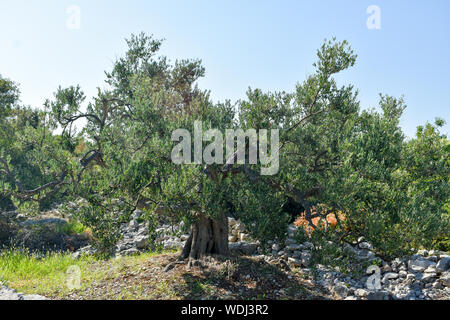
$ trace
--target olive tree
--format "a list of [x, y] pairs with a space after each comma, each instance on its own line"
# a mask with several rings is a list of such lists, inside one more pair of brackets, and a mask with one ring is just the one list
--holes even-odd
[[[421, 240], [438, 229], [445, 234], [448, 224], [441, 218], [448, 205], [443, 205], [448, 184], [448, 162], [443, 160], [448, 153], [448, 140], [443, 136], [433, 136], [436, 148], [424, 154], [421, 150], [428, 145], [421, 141], [407, 143], [399, 125], [399, 119], [405, 106], [403, 100], [381, 95], [379, 110], [361, 110], [357, 90], [351, 85], [339, 86], [333, 76], [355, 65], [356, 57], [346, 41], [327, 40], [318, 51], [313, 73], [292, 92], [267, 92], [249, 88], [246, 97], [234, 104], [229, 101], [214, 103], [207, 92], [199, 88], [197, 80], [206, 74], [200, 60], [184, 59], [172, 63], [158, 52], [163, 42], [141, 33], [127, 40], [128, 50], [105, 75], [106, 87], [87, 103], [80, 87], [59, 88], [53, 99], [46, 102], [41, 122], [33, 131], [35, 145], [42, 139], [50, 148], [41, 148], [39, 174], [54, 172], [43, 186], [35, 188], [36, 194], [54, 189], [85, 198], [89, 205], [80, 210], [80, 217], [108, 247], [117, 239], [120, 222], [126, 221], [136, 209], [144, 209], [149, 220], [163, 217], [174, 222], [184, 221], [191, 231], [180, 258], [196, 259], [213, 254], [229, 256], [227, 216], [233, 215], [244, 222], [252, 235], [264, 246], [271, 240], [283, 241], [289, 218], [286, 211], [287, 204], [305, 212], [305, 218], [317, 236], [340, 243], [351, 242], [363, 235], [373, 242], [380, 251], [390, 254], [393, 245], [405, 239]], [[263, 136], [247, 137], [244, 142], [244, 153], [234, 149], [230, 153], [222, 142], [227, 129], [260, 132], [278, 132], [279, 143], [269, 145], [264, 156], [276, 158], [276, 170], [270, 174], [261, 174], [268, 166], [259, 153], [258, 162], [251, 161], [251, 148], [258, 150], [267, 143]], [[18, 197], [30, 191], [21, 187], [16, 176], [20, 170], [9, 160], [4, 161], [1, 169], [9, 178], [5, 191]], [[428, 192], [429, 180], [420, 180], [419, 175], [427, 172], [428, 155], [435, 157], [435, 152], [441, 156], [435, 163], [440, 174], [429, 173], [440, 192]], [[188, 162], [173, 161], [173, 152], [182, 140], [189, 146], [182, 151]], [[325, 216], [332, 212], [342, 212], [336, 228], [331, 228]], [[199, 122], [203, 133], [215, 132], [212, 137], [200, 136], [200, 147], [187, 137], [195, 137]], [[211, 162], [195, 161], [199, 151], [224, 160]], [[424, 197], [420, 205], [430, 207], [429, 215], [414, 214], [412, 208]], [[440, 222], [421, 229], [424, 219]], [[76, 125], [80, 119], [86, 120], [82, 130], [76, 131]], [[182, 139], [173, 133], [180, 129], [187, 134]], [[412, 187], [409, 181], [417, 181], [417, 188]], [[57, 135], [54, 130], [57, 126], [63, 132]], [[411, 169], [413, 161], [422, 163]], [[2, 148], [3, 155], [8, 153], [9, 148]], [[313, 223], [313, 219], [320, 219], [319, 225]]]

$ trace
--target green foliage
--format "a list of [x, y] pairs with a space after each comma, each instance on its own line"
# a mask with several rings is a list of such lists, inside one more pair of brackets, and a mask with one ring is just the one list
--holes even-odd
[[5, 118], [9, 116], [14, 106], [18, 103], [19, 99], [19, 90], [17, 85], [13, 82], [8, 79], [3, 78], [0, 74], [0, 121], [4, 121], [4, 117]]
[[68, 253], [50, 253], [45, 256], [38, 256], [29, 252], [25, 249], [11, 248], [12, 249], [3, 250], [0, 255], [0, 275], [7, 283], [20, 281], [23, 283], [19, 283], [20, 287], [27, 281], [34, 280], [34, 285], [39, 287], [39, 282], [45, 283], [47, 285], [53, 281], [57, 281], [63, 284], [66, 277], [66, 272], [67, 268], [73, 265], [78, 265], [80, 266], [93, 259], [88, 257], [82, 257], [79, 261], [75, 261]]
[[327, 240], [327, 237], [319, 233], [315, 233], [311, 241], [315, 244], [311, 252], [310, 264], [314, 275], [316, 275], [316, 265], [320, 264], [326, 266], [333, 268], [337, 271], [346, 274], [350, 274], [354, 277], [363, 274], [367, 267], [374, 263], [367, 261], [360, 261], [356, 256], [354, 252], [342, 247], [339, 243]]
[[267, 185], [259, 184], [253, 184], [246, 181], [237, 181], [241, 186], [233, 188], [238, 191], [233, 194], [233, 198], [237, 200], [236, 207], [237, 217], [245, 224], [247, 229], [251, 236], [259, 240], [263, 249], [269, 249], [267, 245], [268, 241], [275, 240], [280, 243], [284, 243], [286, 227], [289, 219], [288, 215], [282, 211], [282, 197], [276, 198], [266, 197], [272, 191]]
[[62, 225], [61, 228], [60, 232], [71, 235], [80, 234], [85, 232], [88, 230], [83, 224], [76, 220], [73, 219]]
[[[158, 53], [163, 41], [144, 34], [130, 36], [126, 54], [116, 60], [111, 71], [106, 73], [107, 89], [100, 90], [93, 100], [86, 103], [84, 94], [79, 86], [58, 89], [53, 99], [45, 103], [46, 110], [33, 110], [18, 105], [18, 90], [16, 84], [0, 77], [0, 160], [0, 196], [24, 208], [31, 199], [41, 207], [63, 197], [81, 197], [87, 200], [77, 216], [81, 223], [92, 230], [100, 248], [105, 251], [117, 241], [120, 224], [127, 221], [136, 208], [144, 207], [153, 230], [161, 218], [172, 223], [184, 221], [187, 228], [200, 217], [214, 218], [231, 210], [248, 226], [250, 233], [265, 245], [270, 240], [283, 240], [288, 218], [282, 208], [288, 196], [309, 211], [314, 205], [322, 216], [330, 212], [341, 212], [343, 217], [336, 227], [315, 231], [311, 240], [321, 252], [345, 262], [345, 252], [332, 249], [330, 242], [337, 246], [364, 236], [381, 255], [390, 256], [406, 253], [412, 247], [448, 247], [449, 221], [449, 143], [447, 137], [438, 132], [443, 120], [419, 128], [416, 138], [406, 141], [398, 123], [405, 106], [403, 99], [381, 95], [378, 110], [361, 110], [357, 92], [352, 85], [339, 87], [333, 76], [355, 65], [356, 56], [346, 41], [327, 40], [318, 51], [314, 72], [291, 92], [264, 92], [259, 89], [248, 89], [246, 98], [233, 105], [229, 101], [213, 104], [207, 91], [199, 90], [197, 82], [206, 72], [200, 60], [178, 60], [172, 64]], [[280, 133], [280, 169], [275, 176], [259, 176], [260, 164], [208, 165], [203, 164], [177, 165], [171, 161], [170, 154], [176, 142], [170, 140], [173, 129], [184, 128], [192, 134], [195, 120], [203, 121], [203, 129], [278, 129]], [[74, 128], [79, 119], [86, 119], [86, 124], [79, 132]], [[56, 128], [62, 129], [62, 133], [56, 135]]]
[[419, 126], [416, 138], [408, 142], [404, 151], [405, 167], [405, 175], [404, 180], [406, 203], [403, 218], [410, 226], [416, 238], [412, 240], [415, 246], [433, 247], [433, 243], [441, 249], [446, 251], [450, 250], [449, 244], [450, 238], [450, 159], [450, 143], [445, 135], [440, 134], [439, 127], [444, 124], [441, 119], [437, 119], [436, 125], [426, 124], [425, 128]]
[[15, 85], [10, 84], [10, 91], [6, 91], [7, 86], [4, 79], [0, 79], [3, 92], [1, 98], [1, 110], [8, 112], [8, 117], [0, 119], [0, 201], [4, 209], [11, 208], [13, 202], [17, 207], [29, 201], [38, 201], [40, 209], [46, 208], [56, 199], [61, 197], [61, 193], [58, 193], [68, 181], [67, 172], [73, 168], [74, 160], [63, 136], [53, 135], [47, 111], [34, 110], [18, 104], [18, 91]]
[[120, 238], [120, 224], [129, 220], [120, 212], [121, 205], [112, 202], [106, 203], [100, 203], [99, 200], [91, 197], [89, 200], [89, 205], [80, 206], [74, 217], [80, 221], [82, 225], [90, 229], [95, 240], [94, 246], [98, 249], [100, 254], [108, 255], [113, 247]]
[[[33, 254], [22, 248], [11, 248], [0, 253], [0, 281], [17, 290], [26, 294], [40, 294], [52, 299], [66, 299], [74, 294], [78, 294], [91, 291], [96, 292], [95, 288], [95, 283], [101, 283], [113, 279], [119, 279], [123, 277], [124, 273], [131, 272], [139, 272], [148, 265], [150, 260], [156, 255], [153, 253], [147, 253], [137, 256], [120, 257], [121, 259], [102, 260], [95, 256], [89, 256], [83, 255], [77, 259], [73, 258], [70, 253], [64, 252], [55, 252], [46, 254], [45, 256]], [[80, 267], [80, 289], [73, 289], [68, 286], [69, 275], [74, 276], [74, 274], [67, 271], [74, 267]], [[123, 298], [122, 294], [118, 292], [116, 299]], [[174, 253], [171, 251], [167, 251], [162, 254]], [[134, 290], [132, 296], [136, 298]]]

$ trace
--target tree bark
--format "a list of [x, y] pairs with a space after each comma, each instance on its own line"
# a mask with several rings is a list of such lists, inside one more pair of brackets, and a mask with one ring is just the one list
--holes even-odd
[[180, 257], [182, 259], [197, 260], [205, 256], [216, 255], [229, 256], [228, 237], [228, 220], [225, 214], [222, 213], [214, 219], [203, 216], [200, 216], [196, 223], [192, 227], [190, 236], [186, 242]]

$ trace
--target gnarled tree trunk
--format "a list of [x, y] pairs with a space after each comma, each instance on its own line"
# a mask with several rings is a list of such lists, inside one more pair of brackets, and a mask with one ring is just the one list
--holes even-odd
[[183, 259], [189, 258], [191, 260], [197, 260], [204, 256], [213, 255], [229, 256], [228, 237], [228, 220], [225, 214], [221, 213], [214, 219], [208, 218], [204, 216], [200, 216], [196, 223], [192, 226], [191, 233], [185, 244], [184, 248], [181, 254], [180, 258]]

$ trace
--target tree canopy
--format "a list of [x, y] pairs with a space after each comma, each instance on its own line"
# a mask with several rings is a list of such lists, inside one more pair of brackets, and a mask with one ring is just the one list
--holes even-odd
[[[172, 63], [158, 52], [163, 42], [143, 33], [127, 39], [128, 51], [116, 61], [111, 71], [105, 73], [108, 87], [85, 104], [85, 95], [79, 86], [58, 89], [42, 111], [20, 106], [18, 86], [6, 78], [0, 78], [0, 193], [2, 206], [11, 205], [22, 208], [43, 207], [61, 199], [81, 197], [88, 201], [80, 210], [77, 217], [93, 230], [102, 248], [106, 249], [116, 241], [120, 223], [127, 220], [134, 210], [143, 209], [150, 221], [163, 218], [173, 222], [184, 221], [191, 233], [181, 257], [195, 259], [207, 254], [228, 255], [228, 215], [236, 216], [247, 225], [251, 234], [265, 246], [269, 240], [283, 240], [289, 219], [285, 203], [295, 203], [313, 229], [312, 240], [342, 243], [355, 240], [362, 236], [373, 243], [380, 253], [389, 255], [408, 251], [411, 247], [445, 245], [449, 238], [449, 140], [438, 131], [443, 119], [419, 128], [414, 139], [406, 140], [398, 123], [405, 106], [404, 100], [380, 94], [379, 110], [362, 109], [354, 85], [339, 86], [332, 76], [353, 66], [357, 58], [347, 42], [334, 39], [325, 42], [318, 51], [313, 73], [291, 92], [267, 92], [249, 88], [245, 99], [233, 104], [229, 101], [214, 103], [207, 91], [199, 88], [197, 80], [206, 74], [200, 60], [178, 60]], [[182, 128], [193, 134], [195, 121], [202, 121], [203, 131], [210, 129], [279, 130], [279, 171], [273, 175], [260, 175], [261, 163], [177, 164], [172, 161], [171, 152], [178, 141], [172, 141], [172, 131]], [[335, 214], [338, 223], [330, 227], [326, 216]], [[79, 131], [75, 125], [81, 118], [86, 123]], [[318, 217], [320, 224], [311, 223]]]

